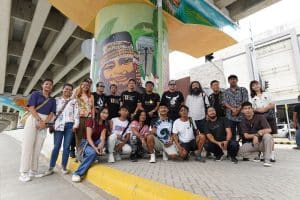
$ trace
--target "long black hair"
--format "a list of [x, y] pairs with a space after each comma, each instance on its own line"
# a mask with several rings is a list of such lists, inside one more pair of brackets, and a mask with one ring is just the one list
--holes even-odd
[[138, 110], [136, 114], [133, 116], [133, 120], [131, 121], [138, 121], [139, 122], [140, 115], [144, 112], [146, 115], [146, 120], [144, 122], [145, 125], [149, 125], [150, 121], [149, 123], [150, 118], [146, 111], [144, 110]]
[[201, 85], [199, 81], [193, 81], [190, 83], [189, 92], [191, 95], [192, 93], [192, 86], [195, 82], [196, 83], [199, 85], [200, 93], [203, 93], [204, 92]]
[[[254, 84], [258, 84], [260, 83], [256, 80], [254, 80], [250, 82], [250, 94], [251, 98], [255, 97], [257, 94], [256, 93], [252, 88], [252, 87]], [[264, 92], [261, 86], [260, 90], [262, 94]]]

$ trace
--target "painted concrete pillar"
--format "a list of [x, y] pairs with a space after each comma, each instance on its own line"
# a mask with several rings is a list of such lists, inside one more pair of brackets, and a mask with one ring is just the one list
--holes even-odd
[[[119, 92], [126, 90], [128, 81], [131, 78], [136, 79], [139, 91], [144, 86], [145, 82], [149, 80], [154, 82], [156, 91], [161, 92], [167, 86], [167, 82], [169, 78], [168, 51], [168, 35], [167, 28], [164, 18], [161, 30], [158, 25], [158, 10], [146, 4], [132, 3], [126, 4], [116, 4], [100, 9], [96, 17], [95, 26], [95, 50], [92, 63], [93, 63], [91, 71], [94, 82], [103, 81], [107, 93], [111, 84], [117, 84]], [[162, 63], [160, 67], [158, 63]], [[158, 28], [160, 31], [160, 38]], [[161, 60], [161, 62], [156, 62]]]

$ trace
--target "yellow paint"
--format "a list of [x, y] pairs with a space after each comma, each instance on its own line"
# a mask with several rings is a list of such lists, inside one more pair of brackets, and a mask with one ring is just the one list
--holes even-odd
[[[235, 40], [225, 33], [216, 28], [202, 25], [190, 24], [185, 24], [178, 20], [174, 17], [168, 13], [164, 11], [164, 15], [166, 19], [168, 25], [169, 39], [169, 48], [172, 50], [177, 50], [191, 55], [195, 57], [200, 57], [235, 44], [236, 42]], [[95, 29], [95, 20], [98, 13], [102, 8], [115, 4], [132, 3], [142, 3], [147, 4], [153, 7], [155, 6], [148, 0], [71, 0], [49, 0], [50, 3], [78, 25], [83, 29], [89, 32], [94, 33]]]
[[[116, 197], [123, 200], [208, 200], [208, 198], [202, 197], [192, 193], [153, 181], [118, 170], [112, 168], [101, 164], [96, 164], [91, 167], [88, 171], [86, 175], [85, 179], [91, 183], [107, 192]], [[68, 169], [74, 172], [80, 164], [74, 161], [74, 159], [69, 159], [68, 165]], [[59, 165], [61, 162], [61, 154], [57, 162]]]

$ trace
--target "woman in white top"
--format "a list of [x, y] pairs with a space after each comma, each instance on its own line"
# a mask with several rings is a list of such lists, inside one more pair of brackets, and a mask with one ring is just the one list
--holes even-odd
[[[274, 112], [275, 105], [272, 101], [271, 96], [268, 92], [262, 90], [262, 88], [259, 82], [255, 80], [254, 80], [250, 82], [250, 94], [253, 107], [256, 114], [263, 114], [266, 118], [272, 130], [272, 134], [277, 134], [277, 126], [276, 121], [275, 110]], [[271, 158], [271, 162], [275, 162], [274, 150], [274, 146]]]
[[202, 133], [204, 132], [205, 124], [206, 110], [209, 106], [209, 101], [207, 96], [203, 90], [199, 81], [192, 81], [190, 85], [190, 94], [187, 96], [186, 101], [186, 106], [189, 107], [189, 117], [191, 117], [194, 121], [196, 125], [198, 130]]
[[51, 156], [49, 168], [45, 175], [49, 175], [53, 173], [53, 170], [56, 164], [60, 148], [63, 140], [62, 168], [62, 173], [66, 175], [69, 171], [66, 168], [68, 161], [70, 151], [70, 147], [73, 136], [76, 130], [79, 126], [80, 117], [78, 104], [76, 100], [71, 98], [73, 87], [71, 84], [65, 84], [63, 87], [62, 96], [56, 98], [57, 110], [54, 127], [54, 145]]

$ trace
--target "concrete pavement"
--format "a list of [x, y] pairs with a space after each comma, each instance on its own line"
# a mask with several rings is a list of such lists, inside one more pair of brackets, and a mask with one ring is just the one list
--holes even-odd
[[[78, 184], [73, 184], [71, 181], [71, 175], [64, 176], [60, 175], [60, 172], [55, 173], [54, 175], [42, 178], [37, 178], [29, 182], [25, 183], [21, 183], [18, 179], [19, 173], [19, 165], [21, 150], [20, 143], [11, 137], [4, 134], [0, 133], [0, 200], [50, 200], [54, 199], [59, 200], [70, 199], [74, 200], [113, 199], [109, 196], [95, 187], [85, 182]], [[41, 158], [40, 161], [40, 167], [43, 171], [47, 169], [48, 163], [45, 159]]]

